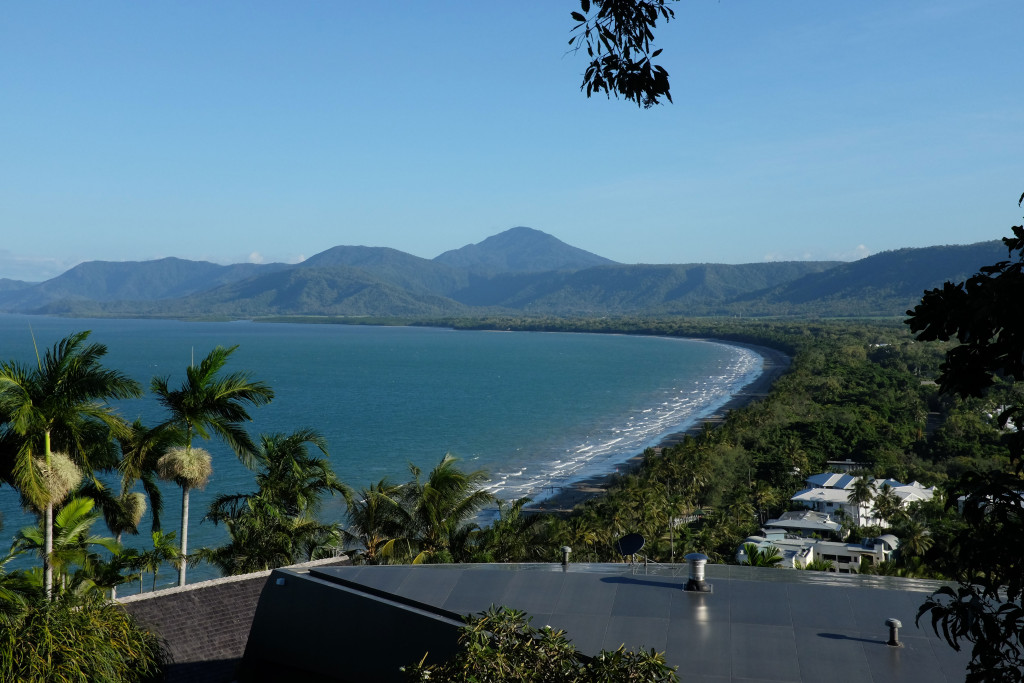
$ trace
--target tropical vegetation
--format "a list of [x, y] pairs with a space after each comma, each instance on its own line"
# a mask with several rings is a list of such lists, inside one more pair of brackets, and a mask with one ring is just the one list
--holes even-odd
[[0, 477], [19, 491], [24, 501], [42, 514], [43, 537], [42, 552], [44, 588], [48, 596], [52, 593], [53, 575], [52, 559], [54, 510], [78, 484], [83, 474], [89, 475], [95, 467], [111, 467], [114, 455], [111, 440], [123, 427], [123, 422], [107, 404], [107, 400], [137, 397], [141, 393], [138, 384], [122, 373], [104, 368], [100, 362], [107, 350], [103, 344], [87, 344], [88, 331], [66, 337], [39, 357], [34, 367], [11, 361], [0, 364], [0, 417], [3, 421], [0, 436], [5, 451], [0, 466]]
[[222, 494], [212, 502], [204, 519], [226, 527], [231, 540], [221, 547], [202, 549], [195, 558], [216, 565], [224, 575], [250, 573], [318, 558], [341, 546], [341, 528], [338, 522], [323, 522], [318, 518], [324, 495], [349, 494], [348, 488], [336, 476], [325, 457], [309, 456], [308, 445], [314, 446], [326, 457], [328, 453], [325, 439], [314, 430], [303, 429], [290, 434], [261, 435], [253, 454], [253, 465], [256, 470], [257, 492], [241, 494]]
[[157, 636], [142, 629], [122, 607], [93, 592], [66, 594], [51, 601], [41, 594], [28, 599], [16, 608], [0, 613], [0, 680], [33, 682], [52, 681], [95, 681], [132, 683], [158, 679], [167, 657], [163, 642]]

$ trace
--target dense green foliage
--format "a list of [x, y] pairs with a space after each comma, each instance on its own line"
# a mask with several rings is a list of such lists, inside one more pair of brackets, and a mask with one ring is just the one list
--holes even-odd
[[51, 594], [53, 575], [51, 554], [54, 510], [78, 484], [83, 474], [112, 466], [116, 457], [111, 446], [112, 437], [124, 429], [124, 423], [108, 405], [108, 400], [138, 397], [141, 392], [138, 384], [122, 373], [104, 367], [100, 361], [107, 351], [105, 345], [86, 343], [90, 332], [82, 332], [65, 338], [39, 356], [35, 368], [12, 361], [0, 363], [0, 478], [18, 490], [28, 506], [42, 513], [44, 587], [47, 595]]
[[493, 608], [468, 621], [459, 638], [460, 652], [443, 664], [429, 665], [424, 662], [404, 667], [409, 681], [460, 682], [464, 681], [560, 683], [594, 683], [606, 681], [656, 683], [680, 680], [658, 652], [629, 651], [622, 647], [614, 651], [604, 651], [591, 658], [578, 652], [565, 632], [547, 627], [537, 629], [530, 624], [531, 620], [524, 612], [503, 608]]
[[483, 471], [464, 472], [456, 466], [454, 457], [446, 455], [424, 480], [418, 467], [409, 466], [414, 479], [403, 485], [395, 485], [385, 480], [357, 492], [348, 494], [348, 527], [346, 535], [350, 542], [363, 549], [362, 560], [374, 563], [441, 563], [467, 561], [471, 559], [480, 527], [472, 520], [482, 508], [494, 499], [480, 488], [487, 478]]
[[161, 664], [167, 659], [161, 641], [155, 636], [140, 628], [123, 608], [94, 594], [87, 593], [83, 595], [65, 594], [52, 602], [39, 595], [8, 612], [0, 614], [0, 681], [37, 683], [63, 681], [78, 683], [104, 682], [109, 683], [134, 683], [159, 678]]
[[[948, 507], [961, 507], [967, 526], [954, 536], [951, 546], [951, 574], [960, 585], [935, 592], [921, 609], [917, 619], [928, 615], [937, 634], [941, 633], [953, 647], [959, 649], [962, 642], [972, 643], [972, 657], [968, 681], [1019, 681], [1024, 670], [1024, 572], [1019, 552], [1024, 542], [1024, 435], [1018, 427], [1024, 423], [1024, 401], [1012, 382], [1024, 380], [1024, 322], [1018, 312], [1024, 289], [1024, 224], [1012, 227], [1013, 237], [1003, 238], [1008, 258], [986, 267], [962, 283], [949, 283], [928, 292], [910, 313], [909, 325], [921, 340], [959, 341], [947, 352], [938, 381], [944, 392], [988, 404], [988, 411], [1004, 430], [1008, 458], [1002, 467], [967, 468], [951, 483]], [[983, 443], [972, 433], [977, 425], [968, 425], [963, 446]]]
[[339, 481], [326, 459], [309, 455], [307, 445], [314, 446], [327, 456], [326, 440], [315, 431], [306, 429], [289, 434], [262, 435], [253, 455], [258, 492], [239, 494], [221, 494], [211, 504], [205, 519], [227, 527], [230, 539], [225, 546], [200, 549], [195, 558], [216, 565], [224, 575], [244, 574], [316, 559], [321, 552], [341, 544], [341, 531], [338, 522], [324, 523], [318, 517], [324, 495], [348, 494], [348, 488]]

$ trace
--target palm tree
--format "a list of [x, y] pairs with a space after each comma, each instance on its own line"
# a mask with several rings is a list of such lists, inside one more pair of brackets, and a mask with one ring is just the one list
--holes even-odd
[[7, 572], [6, 567], [7, 563], [24, 552], [15, 544], [6, 555], [0, 558], [0, 622], [11, 616], [18, 614], [29, 602], [33, 598], [38, 595], [38, 587], [33, 584], [26, 573], [22, 571]]
[[893, 489], [888, 483], [883, 485], [874, 498], [874, 514], [888, 525], [890, 525], [905, 514], [902, 508], [902, 501]]
[[[250, 418], [245, 406], [257, 406], [267, 404], [273, 397], [273, 391], [263, 383], [252, 381], [247, 373], [237, 373], [221, 376], [220, 372], [237, 346], [226, 348], [218, 345], [197, 366], [193, 365], [186, 370], [186, 379], [178, 390], [170, 390], [166, 376], [152, 379], [151, 389], [159, 401], [170, 413], [170, 418], [163, 424], [179, 428], [183, 433], [184, 453], [169, 453], [162, 457], [180, 460], [174, 468], [168, 463], [166, 471], [182, 489], [182, 522], [180, 542], [180, 554], [187, 557], [188, 513], [189, 493], [193, 481], [199, 481], [203, 457], [193, 457], [193, 437], [209, 439], [212, 431], [221, 437], [244, 463], [250, 464], [254, 448], [250, 438], [241, 425]], [[185, 586], [187, 561], [179, 564], [179, 586]]]
[[214, 564], [226, 575], [236, 575], [261, 571], [323, 556], [327, 546], [338, 544], [341, 536], [337, 523], [326, 524], [307, 517], [282, 515], [279, 506], [262, 494], [255, 494], [232, 507], [218, 520], [224, 523], [229, 533], [229, 543], [215, 548], [202, 548], [195, 554], [194, 558]]
[[854, 479], [847, 498], [849, 504], [855, 508], [857, 524], [862, 525], [862, 521], [861, 509], [872, 502], [875, 492], [873, 483], [870, 478], [865, 476]]
[[259, 491], [255, 493], [221, 495], [211, 505], [206, 518], [216, 524], [225, 523], [231, 539], [227, 545], [214, 549], [203, 549], [200, 554], [203, 559], [217, 565], [227, 574], [247, 573], [285, 565], [313, 557], [323, 551], [325, 545], [337, 542], [341, 538], [338, 524], [322, 524], [316, 518], [324, 495], [336, 493], [348, 494], [347, 488], [337, 478], [326, 459], [309, 456], [306, 444], [312, 444], [327, 455], [326, 440], [314, 430], [304, 429], [287, 436], [282, 434], [262, 435], [253, 460], [261, 467], [256, 476]]
[[480, 470], [467, 473], [455, 466], [456, 458], [447, 453], [439, 464], [430, 472], [425, 481], [420, 481], [421, 471], [413, 465], [409, 468], [415, 479], [402, 487], [400, 517], [401, 533], [381, 546], [380, 553], [381, 557], [402, 558], [411, 557], [414, 564], [454, 560], [453, 550], [458, 551], [461, 544], [454, 541], [464, 540], [475, 525], [470, 521], [482, 507], [493, 500], [491, 494], [479, 488], [487, 479], [486, 473]]
[[[204, 488], [212, 473], [211, 455], [204, 449], [186, 447], [170, 448], [157, 462], [157, 471], [161, 479], [173, 482], [182, 489], [182, 536], [179, 550], [181, 557], [187, 559], [187, 538], [190, 490]], [[186, 560], [179, 563], [179, 586], [185, 586]]]
[[[88, 496], [98, 504], [107, 527], [114, 535], [114, 539], [117, 544], [121, 543], [122, 535], [126, 532], [134, 535], [138, 533], [138, 526], [146, 511], [146, 496], [139, 492], [124, 491], [119, 495], [114, 495], [105, 487], [94, 481], [90, 481], [80, 490], [80, 494]], [[116, 584], [111, 586], [111, 599], [116, 598]]]
[[905, 559], [910, 559], [908, 556], [920, 558], [933, 546], [934, 540], [925, 526], [917, 521], [909, 520], [901, 527], [899, 535], [901, 553], [905, 554]]
[[[120, 544], [110, 537], [97, 536], [91, 533], [92, 526], [100, 517], [99, 511], [94, 511], [94, 501], [87, 497], [77, 497], [69, 500], [57, 513], [54, 521], [50, 552], [52, 568], [56, 571], [61, 589], [67, 588], [74, 567], [78, 568], [77, 574], [80, 579], [91, 582], [96, 571], [103, 562], [92, 549], [97, 546], [116, 555], [120, 550]], [[15, 539], [15, 546], [20, 550], [43, 554], [47, 537], [43, 525], [21, 528]]]
[[546, 546], [541, 534], [545, 518], [540, 514], [523, 513], [523, 507], [532, 500], [526, 496], [511, 503], [499, 501], [498, 518], [480, 534], [479, 541], [483, 556], [489, 562], [528, 562], [542, 560]]
[[262, 435], [254, 455], [255, 464], [260, 467], [256, 479], [261, 494], [268, 497], [286, 516], [314, 518], [320, 509], [324, 495], [346, 494], [349, 490], [337, 477], [326, 458], [310, 456], [307, 449], [307, 444], [315, 446], [324, 456], [328, 455], [327, 444], [323, 436], [315, 430], [301, 429], [289, 435], [280, 434]]
[[148, 498], [151, 511], [151, 531], [161, 530], [162, 496], [157, 480], [157, 463], [172, 447], [183, 445], [183, 434], [172, 425], [162, 424], [155, 427], [147, 427], [137, 418], [118, 439], [121, 451], [121, 458], [118, 465], [122, 478], [121, 489], [123, 494], [132, 489], [139, 480]]
[[347, 542], [354, 542], [362, 547], [361, 559], [370, 564], [376, 564], [381, 560], [380, 551], [389, 541], [403, 534], [403, 522], [406, 518], [400, 499], [403, 487], [384, 478], [378, 482], [356, 492], [347, 492], [346, 497], [346, 514], [348, 525], [343, 532]]
[[176, 532], [165, 533], [156, 530], [152, 535], [153, 549], [140, 552], [138, 565], [140, 569], [140, 594], [142, 585], [141, 572], [148, 571], [153, 573], [152, 590], [156, 591], [158, 572], [161, 566], [167, 562], [178, 564], [184, 564], [184, 558], [174, 543]]
[[746, 555], [746, 561], [742, 563], [749, 566], [766, 567], [778, 567], [781, 563], [783, 559], [782, 555], [778, 548], [773, 545], [769, 545], [762, 549], [753, 543], [746, 543], [743, 547], [744, 554]]
[[835, 563], [831, 560], [826, 560], [817, 558], [804, 565], [803, 569], [811, 571], [833, 571], [835, 568]]
[[17, 445], [5, 458], [2, 468], [5, 478], [19, 489], [24, 499], [43, 512], [44, 541], [42, 553], [45, 591], [49, 597], [52, 593], [53, 508], [60, 500], [72, 487], [58, 485], [57, 476], [62, 469], [54, 451], [63, 452], [68, 460], [88, 473], [92, 471], [90, 455], [105, 447], [111, 433], [117, 434], [123, 427], [123, 422], [108, 404], [107, 400], [137, 397], [142, 394], [138, 384], [122, 373], [104, 368], [99, 362], [108, 349], [102, 344], [85, 344], [90, 332], [85, 331], [65, 337], [37, 359], [36, 367], [31, 368], [13, 361], [0, 364], [0, 418], [9, 437], [3, 442]]

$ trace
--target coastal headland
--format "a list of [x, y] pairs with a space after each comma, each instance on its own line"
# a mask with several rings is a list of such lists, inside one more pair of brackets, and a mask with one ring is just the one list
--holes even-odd
[[[715, 427], [725, 420], [729, 412], [767, 396], [776, 380], [788, 370], [792, 360], [790, 356], [781, 351], [770, 347], [731, 341], [721, 341], [720, 343], [747, 348], [763, 358], [763, 368], [758, 377], [735, 393], [726, 403], [713, 414], [701, 419], [686, 429], [666, 435], [654, 449], [656, 453], [677, 444], [688, 435], [695, 435], [701, 432], [705, 426]], [[558, 487], [550, 494], [526, 507], [526, 511], [567, 513], [580, 503], [605, 492], [618, 474], [638, 467], [645, 456], [641, 453], [633, 456], [613, 471], [589, 477]]]

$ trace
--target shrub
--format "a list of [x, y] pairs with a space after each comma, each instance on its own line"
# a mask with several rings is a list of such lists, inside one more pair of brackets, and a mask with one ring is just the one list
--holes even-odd
[[424, 661], [404, 669], [411, 681], [455, 682], [470, 681], [514, 681], [554, 683], [594, 683], [606, 681], [640, 681], [653, 683], [679, 681], [674, 668], [667, 665], [662, 654], [651, 651], [634, 652], [621, 647], [614, 651], [603, 651], [593, 658], [579, 653], [563, 632], [547, 626], [539, 630], [530, 625], [530, 618], [523, 611], [494, 607], [473, 619], [468, 619], [459, 640], [461, 650], [446, 662], [427, 666]]
[[163, 643], [155, 636], [142, 629], [122, 607], [94, 594], [79, 596], [67, 593], [49, 601], [41, 597], [30, 600], [22, 608], [0, 616], [0, 681], [29, 681], [108, 682], [157, 680], [166, 657]]

